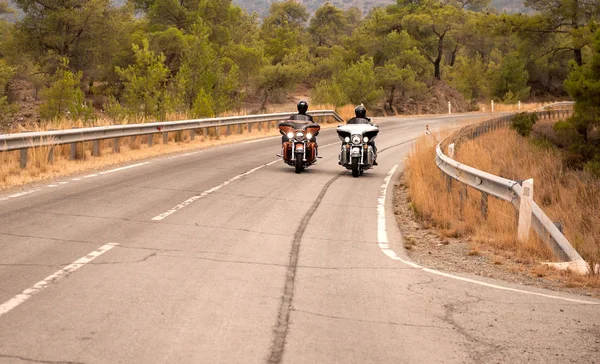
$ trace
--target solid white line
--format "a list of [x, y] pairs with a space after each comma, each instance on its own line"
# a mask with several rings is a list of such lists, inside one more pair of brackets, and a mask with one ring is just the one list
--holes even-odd
[[394, 260], [399, 261], [413, 268], [420, 269], [426, 272], [448, 278], [458, 280], [491, 288], [501, 290], [547, 298], [567, 301], [582, 304], [588, 304], [597, 305], [600, 303], [540, 293], [511, 288], [472, 279], [458, 276], [446, 273], [432, 269], [423, 267], [413, 262], [403, 259], [396, 254], [389, 246], [386, 224], [385, 204], [388, 188], [391, 178], [399, 166], [395, 165], [385, 178], [380, 190], [377, 209], [378, 217], [378, 245], [384, 254]]
[[89, 174], [91, 175], [87, 175], [83, 177], [84, 179], [89, 178], [97, 177], [99, 175], [97, 174]]
[[17, 295], [0, 305], [0, 316], [7, 313], [52, 284], [77, 270], [86, 264], [90, 262], [117, 246], [119, 245], [115, 243], [109, 243], [70, 264], [35, 284], [31, 287], [26, 289], [21, 293]]
[[228, 185], [233, 182], [251, 174], [257, 171], [275, 163], [280, 160], [275, 161], [271, 162], [252, 169], [248, 171], [238, 175], [200, 194], [192, 197], [178, 205], [167, 211], [163, 213], [152, 218], [153, 221], [160, 221], [171, 215], [177, 211], [206, 196]]

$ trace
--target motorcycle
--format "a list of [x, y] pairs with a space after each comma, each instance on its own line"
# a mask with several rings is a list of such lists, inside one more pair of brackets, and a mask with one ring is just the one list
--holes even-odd
[[300, 173], [306, 168], [316, 163], [317, 159], [317, 144], [313, 141], [320, 131], [320, 127], [317, 123], [312, 123], [288, 121], [284, 121], [279, 124], [279, 130], [282, 135], [286, 135], [289, 140], [283, 144], [283, 150], [280, 156], [285, 163], [295, 168], [295, 173]]
[[375, 139], [379, 131], [379, 127], [369, 124], [347, 124], [338, 126], [337, 131], [338, 135], [342, 142], [341, 152], [339, 158], [339, 164], [352, 171], [353, 178], [359, 177], [364, 171], [373, 167], [376, 156], [373, 147], [370, 143]]

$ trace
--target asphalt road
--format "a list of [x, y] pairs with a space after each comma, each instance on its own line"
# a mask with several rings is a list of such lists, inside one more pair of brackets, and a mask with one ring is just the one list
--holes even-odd
[[[405, 258], [392, 210], [392, 189], [413, 138], [423, 134], [425, 123], [434, 129], [481, 116], [378, 119], [381, 129], [377, 142], [380, 153], [379, 166], [356, 179], [336, 164], [339, 142], [333, 130], [323, 131], [319, 137], [323, 159], [300, 175], [276, 159], [280, 144], [277, 138], [216, 148], [186, 155], [156, 159], [124, 169], [37, 186], [25, 194], [0, 195], [0, 363], [544, 363], [600, 363], [600, 306], [597, 300], [465, 276], [455, 276], [418, 267]], [[384, 185], [390, 171], [394, 171], [387, 194]]]

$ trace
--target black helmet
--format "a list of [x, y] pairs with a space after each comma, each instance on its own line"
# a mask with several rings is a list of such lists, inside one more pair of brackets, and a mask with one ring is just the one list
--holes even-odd
[[304, 114], [307, 112], [308, 108], [308, 104], [306, 101], [302, 100], [298, 102], [297, 107], [298, 111], [300, 114]]
[[364, 107], [362, 103], [361, 105], [358, 105], [355, 109], [355, 113], [357, 118], [366, 118], [367, 109]]

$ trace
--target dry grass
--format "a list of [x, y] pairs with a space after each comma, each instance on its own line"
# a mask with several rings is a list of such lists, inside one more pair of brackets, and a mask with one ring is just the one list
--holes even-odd
[[[446, 179], [436, 165], [433, 157], [436, 143], [431, 137], [423, 137], [416, 142], [412, 153], [407, 160], [407, 182], [409, 189], [409, 196], [414, 209], [420, 219], [433, 224], [439, 228], [442, 237], [470, 237], [472, 252], [479, 252], [478, 245], [485, 245], [498, 249], [516, 252], [517, 257], [532, 256], [546, 260], [552, 259], [552, 253], [533, 236], [526, 244], [519, 244], [516, 239], [517, 216], [513, 207], [508, 203], [492, 198], [488, 200], [488, 215], [485, 219], [481, 212], [481, 193], [471, 188], [467, 189], [467, 195], [462, 210], [460, 206], [460, 192], [461, 186], [457, 181], [452, 181], [452, 191], [448, 193], [446, 187]], [[463, 151], [461, 145], [461, 157]]]
[[[458, 148], [457, 159], [468, 165], [514, 180], [534, 178], [534, 199], [553, 221], [558, 221], [563, 225], [565, 235], [583, 257], [593, 266], [600, 261], [600, 181], [586, 173], [565, 169], [562, 162], [560, 151], [549, 147], [538, 146], [510, 130], [501, 130], [464, 144]], [[501, 162], [494, 165], [493, 160]]]
[[[408, 186], [412, 209], [416, 212], [416, 216], [427, 225], [437, 227], [442, 237], [462, 237], [470, 243], [470, 255], [482, 255], [482, 249], [492, 251], [489, 257], [493, 264], [502, 265], [503, 258], [527, 266], [533, 265], [532, 275], [562, 281], [572, 287], [600, 287], [600, 276], [595, 275], [583, 277], [566, 271], [557, 271], [542, 267], [537, 263], [553, 260], [553, 253], [532, 233], [526, 245], [516, 242], [517, 213], [509, 203], [490, 197], [487, 220], [483, 218], [480, 209], [481, 193], [469, 187], [467, 200], [461, 212], [460, 205], [460, 183], [453, 181], [451, 194], [446, 191], [446, 179], [436, 165], [433, 156], [436, 143], [431, 137], [424, 137], [416, 142], [413, 152], [407, 160], [406, 182]], [[510, 130], [499, 130], [459, 146], [455, 158], [463, 163], [491, 173], [513, 179], [535, 178], [534, 199], [553, 220], [563, 223], [565, 235], [581, 254], [592, 266], [600, 261], [600, 182], [585, 174], [565, 170], [562, 166], [559, 151], [534, 145]]]
[[[494, 103], [494, 112], [515, 112], [519, 111], [518, 104], [506, 104]], [[551, 102], [547, 102], [545, 103], [522, 103], [520, 111], [531, 111], [546, 105], [551, 104]], [[480, 103], [478, 104], [480, 111], [491, 111], [491, 103], [484, 104]]]
[[[200, 135], [192, 142], [189, 131], [169, 133], [169, 144], [162, 144], [162, 135], [157, 134], [152, 136], [154, 144], [153, 148], [147, 145], [149, 136], [142, 136], [134, 138], [123, 138], [120, 142], [120, 153], [113, 153], [113, 140], [106, 140], [100, 141], [100, 157], [92, 156], [92, 143], [79, 143], [77, 147], [77, 160], [70, 160], [70, 145], [28, 149], [28, 165], [26, 169], [21, 169], [19, 165], [19, 152], [0, 153], [0, 190], [22, 186], [35, 182], [46, 181], [57, 177], [71, 175], [162, 155], [196, 149], [203, 149], [225, 144], [235, 143], [239, 141], [279, 135], [275, 122], [271, 122], [271, 129], [267, 128], [268, 123], [264, 122], [260, 132], [255, 124], [250, 134], [246, 125], [243, 129], [243, 134], [238, 134], [238, 127], [231, 127], [231, 135], [226, 136], [226, 127], [208, 129], [206, 136]], [[96, 120], [93, 124], [85, 123], [79, 120], [57, 120], [40, 124], [33, 124], [21, 127], [14, 132], [56, 130], [78, 127], [100, 126], [111, 125], [111, 120], [105, 118]], [[323, 129], [338, 126], [331, 120], [319, 120]], [[185, 120], [187, 115], [179, 114], [168, 115], [171, 120]], [[328, 105], [314, 107], [313, 110], [324, 109], [333, 109]], [[54, 161], [48, 163], [48, 156], [52, 149]], [[245, 115], [241, 113], [230, 113], [222, 116]], [[135, 119], [126, 121], [138, 123], [146, 120]]]

